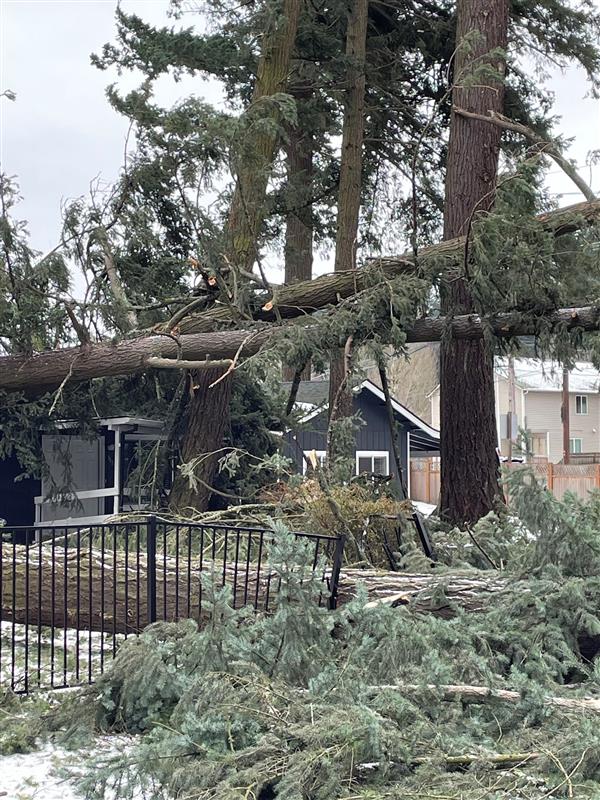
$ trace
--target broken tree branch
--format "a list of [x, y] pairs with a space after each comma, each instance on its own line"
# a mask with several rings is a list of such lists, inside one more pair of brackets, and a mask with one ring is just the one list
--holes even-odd
[[[184, 360], [215, 360], [239, 358], [255, 354], [266, 346], [275, 344], [285, 327], [277, 326], [251, 332], [246, 330], [232, 330], [176, 336], [156, 334], [113, 343], [98, 343], [83, 347], [66, 348], [27, 356], [20, 355], [0, 357], [0, 391], [41, 391], [55, 388], [68, 376], [72, 383], [103, 377], [139, 373], [149, 368], [148, 359], [154, 357]], [[600, 306], [589, 306], [580, 308], [565, 308], [549, 312], [545, 316], [525, 319], [518, 313], [505, 313], [483, 318], [475, 314], [446, 318], [420, 318], [407, 333], [407, 342], [439, 341], [444, 335], [466, 340], [483, 338], [486, 332], [505, 338], [558, 330], [583, 332], [600, 330]]]
[[487, 122], [503, 129], [512, 131], [523, 136], [531, 141], [537, 146], [540, 153], [544, 153], [554, 160], [570, 179], [589, 202], [596, 201], [596, 196], [585, 180], [579, 174], [571, 162], [565, 157], [556, 143], [543, 138], [528, 126], [514, 121], [497, 112], [491, 111], [486, 115], [476, 113], [454, 106], [453, 111], [457, 114], [466, 118]]
[[[397, 256], [383, 257], [371, 260], [359, 269], [350, 269], [281, 287], [275, 291], [272, 299], [253, 313], [253, 319], [270, 322], [285, 319], [308, 315], [324, 307], [338, 305], [340, 301], [372, 286], [383, 278], [392, 279], [406, 273], [414, 273], [415, 267], [412, 252]], [[537, 221], [548, 231], [558, 237], [575, 231], [600, 220], [600, 201], [584, 202], [536, 216]], [[435, 260], [436, 267], [441, 273], [454, 268], [462, 262], [465, 246], [465, 237], [459, 237], [419, 250], [419, 264], [422, 268], [427, 262]], [[191, 315], [181, 322], [179, 329], [180, 334], [196, 333], [214, 330], [215, 326], [232, 323], [230, 308], [223, 304], [217, 304], [203, 314]]]
[[[472, 685], [445, 685], [392, 684], [369, 687], [369, 691], [375, 692], [392, 691], [397, 691], [401, 693], [421, 693], [428, 691], [442, 694], [444, 700], [452, 701], [459, 699], [464, 702], [479, 703], [492, 699], [512, 703], [518, 703], [523, 699], [523, 695], [517, 691]], [[571, 698], [552, 696], [548, 696], [543, 699], [543, 705], [564, 710], [583, 712], [587, 711], [600, 715], [600, 698], [577, 697]]]

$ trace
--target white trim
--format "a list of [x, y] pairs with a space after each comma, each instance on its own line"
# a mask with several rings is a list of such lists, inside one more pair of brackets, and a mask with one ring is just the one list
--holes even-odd
[[[411, 494], [411, 455], [410, 444], [411, 438], [410, 431], [407, 431], [407, 463], [406, 467], [407, 477], [406, 481], [407, 489], [407, 498], [410, 498]], [[399, 480], [401, 476], [397, 476], [397, 480]]]
[[117, 417], [113, 418], [108, 418], [100, 419], [99, 424], [108, 426], [111, 429], [115, 427], [119, 427], [133, 425], [140, 427], [145, 427], [155, 429], [160, 429], [164, 427], [164, 422], [161, 421], [143, 418], [129, 417]]
[[[439, 440], [440, 435], [439, 431], [430, 426], [423, 420], [393, 398], [391, 398], [391, 403], [394, 410], [409, 421], [414, 424], [434, 439]], [[368, 379], [362, 383], [358, 389], [366, 388], [374, 395], [385, 402], [385, 393]]]
[[[48, 528], [66, 526], [73, 526], [84, 527], [96, 524], [101, 524], [113, 518], [113, 514], [104, 514], [106, 515], [101, 515], [85, 517], [71, 517], [48, 521], [39, 522], [35, 526], [42, 531]], [[40, 533], [38, 529], [36, 536], [39, 537]]]
[[[390, 466], [389, 451], [361, 450], [357, 450], [355, 453], [355, 465], [356, 475], [360, 475], [359, 468], [359, 458], [366, 458], [385, 458], [386, 464], [386, 471], [382, 474], [386, 475], [390, 475], [389, 468]], [[372, 469], [370, 473], [374, 473]]]
[[64, 500], [71, 500], [73, 497], [79, 500], [99, 498], [114, 496], [118, 491], [116, 487], [109, 487], [109, 488], [90, 490], [85, 490], [59, 495], [53, 498], [48, 499], [43, 496], [34, 496], [34, 502], [36, 505], [51, 504], [60, 504]]
[[[391, 398], [392, 409], [438, 442], [440, 435], [439, 431], [432, 427], [423, 420], [393, 398]], [[353, 389], [354, 393], [358, 394], [362, 389], [366, 389], [379, 399], [385, 402], [385, 393], [371, 381], [367, 379]], [[328, 408], [328, 403], [324, 403], [319, 406], [312, 406], [313, 410], [301, 418], [302, 423], [307, 422]], [[302, 408], [310, 405], [308, 404], [302, 404]]]
[[116, 491], [113, 497], [113, 514], [119, 514], [120, 510], [120, 501], [121, 499], [119, 495], [120, 489], [121, 468], [122, 456], [122, 434], [121, 430], [117, 429], [114, 432], [114, 453], [113, 486]]

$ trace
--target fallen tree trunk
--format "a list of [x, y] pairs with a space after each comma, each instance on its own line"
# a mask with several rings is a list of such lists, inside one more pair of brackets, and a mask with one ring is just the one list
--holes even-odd
[[[79, 382], [95, 378], [139, 373], [157, 365], [155, 358], [170, 360], [169, 366], [185, 368], [188, 361], [195, 362], [237, 358], [254, 354], [267, 345], [276, 341], [281, 332], [281, 326], [253, 331], [225, 331], [180, 335], [151, 335], [110, 344], [102, 343], [50, 351], [29, 356], [8, 356], [0, 358], [0, 391], [49, 390], [66, 381]], [[420, 318], [407, 333], [407, 342], [439, 341], [444, 335], [466, 340], [482, 338], [487, 332], [503, 338], [525, 335], [534, 335], [542, 330], [595, 331], [600, 329], [600, 307], [590, 306], [578, 308], [565, 308], [550, 312], [543, 317], [525, 319], [518, 313], [499, 314], [483, 318], [474, 313], [450, 318]]]
[[379, 605], [402, 606], [410, 605], [416, 612], [431, 613], [443, 617], [454, 617], [456, 606], [471, 612], [480, 612], [489, 607], [490, 599], [509, 588], [510, 580], [492, 571], [486, 572], [468, 571], [436, 574], [432, 572], [419, 574], [399, 572], [384, 572], [373, 569], [343, 569], [340, 574], [340, 582], [338, 592], [338, 601], [342, 604], [352, 600], [361, 584], [366, 587], [369, 598], [368, 607], [375, 607]]
[[[70, 628], [115, 634], [137, 633], [153, 621], [148, 602], [148, 561], [145, 553], [115, 551], [109, 542], [106, 550], [70, 546], [64, 547], [48, 544], [26, 547], [3, 543], [0, 564], [1, 601], [0, 621], [55, 628]], [[200, 622], [208, 616], [207, 601], [200, 581], [199, 555], [188, 561], [187, 555], [165, 555], [161, 553], [156, 558], [155, 607], [157, 620], [168, 621], [192, 618]], [[259, 611], [271, 606], [277, 589], [277, 579], [266, 565], [258, 566], [240, 555], [240, 561], [219, 562], [203, 557], [202, 570], [209, 573], [214, 570], [216, 583], [230, 585], [235, 608], [252, 603]]]
[[[26, 546], [3, 543], [0, 555], [1, 613], [2, 621], [120, 633], [140, 631], [151, 621], [148, 603], [148, 562], [146, 552], [115, 550], [113, 540], [106, 539], [100, 549], [95, 541], [84, 548], [85, 541], [64, 544], [60, 535], [54, 542]], [[170, 542], [167, 554], [160, 552], [156, 558], [156, 615], [161, 620], [193, 618], [199, 621], [206, 615], [206, 602], [202, 597], [200, 574], [214, 569], [217, 582], [231, 587], [236, 608], [249, 604], [260, 610], [272, 607], [277, 589], [277, 580], [267, 564], [257, 565], [255, 551], [237, 553], [237, 566], [232, 552], [225, 559], [209, 552], [201, 557], [199, 551], [172, 553], [175, 542]], [[415, 611], [451, 617], [457, 606], [474, 613], [489, 606], [490, 599], [507, 589], [510, 581], [493, 572], [466, 571], [446, 574], [386, 572], [376, 570], [342, 569], [337, 600], [341, 604], [353, 599], [360, 585], [366, 586], [372, 604], [410, 605]], [[322, 602], [327, 603], [329, 571], [325, 573]]]
[[[458, 699], [466, 703], [481, 703], [491, 700], [497, 700], [502, 702], [517, 703], [523, 699], [523, 695], [517, 691], [472, 685], [441, 685], [429, 684], [425, 685], [411, 684], [374, 685], [368, 689], [374, 693], [386, 691], [396, 691], [402, 694], [421, 694], [425, 692], [432, 692], [437, 695], [441, 694], [444, 700], [451, 701]], [[562, 697], [549, 695], [543, 698], [543, 704], [548, 707], [569, 711], [589, 712], [600, 715], [600, 698], [588, 697]]]
[[[306, 315], [324, 307], [333, 305], [373, 285], [383, 277], [392, 279], [406, 273], [414, 273], [415, 265], [412, 252], [400, 255], [372, 259], [359, 269], [349, 269], [278, 288], [271, 299], [266, 296], [264, 306], [254, 314], [254, 319], [271, 322], [281, 318], [292, 318]], [[565, 208], [539, 215], [537, 219], [545, 229], [558, 237], [575, 231], [600, 219], [600, 201], [578, 203]], [[421, 266], [435, 259], [436, 268], [441, 272], [456, 265], [464, 256], [465, 236], [460, 236], [422, 249], [418, 255]], [[230, 308], [217, 306], [204, 313], [190, 316], [182, 321], [179, 328], [180, 333], [196, 333], [214, 330], [216, 326], [232, 322]]]

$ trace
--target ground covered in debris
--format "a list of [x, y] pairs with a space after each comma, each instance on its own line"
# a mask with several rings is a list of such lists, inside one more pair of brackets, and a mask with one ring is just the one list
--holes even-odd
[[[230, 607], [228, 591], [204, 584], [212, 615], [201, 633], [193, 622], [158, 623], [122, 644], [114, 662], [93, 687], [61, 696], [57, 706], [10, 712], [0, 738], [4, 753], [18, 742], [16, 719], [22, 715], [32, 748], [49, 741], [66, 754], [60, 778], [69, 777], [72, 788], [89, 798], [185, 798], [189, 800], [361, 800], [415, 798], [501, 800], [600, 796], [600, 495], [585, 504], [571, 497], [561, 503], [525, 479], [513, 487], [514, 515], [500, 519], [491, 515], [467, 532], [431, 528], [440, 560], [434, 566], [408, 544], [396, 557], [406, 567], [417, 563], [429, 582], [391, 604], [361, 592], [331, 613], [314, 602], [321, 588], [301, 544], [278, 523], [270, 561], [282, 580], [276, 613], [264, 618]], [[105, 752], [98, 749], [99, 740], [127, 743]]]

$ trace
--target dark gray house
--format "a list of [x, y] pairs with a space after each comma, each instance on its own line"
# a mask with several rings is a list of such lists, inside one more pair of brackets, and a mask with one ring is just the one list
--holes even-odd
[[[368, 379], [354, 389], [354, 411], [359, 412], [364, 424], [356, 431], [355, 456], [355, 474], [371, 474], [389, 476], [396, 480], [392, 441], [383, 391]], [[305, 473], [308, 465], [307, 456], [313, 450], [318, 460], [324, 461], [326, 454], [329, 384], [327, 380], [313, 380], [300, 383], [297, 398], [297, 406], [305, 412], [298, 430], [284, 432], [284, 453], [294, 461], [298, 472]], [[392, 401], [399, 433], [401, 457], [404, 478], [410, 497], [410, 458], [419, 457], [439, 456], [439, 432], [398, 402]]]

